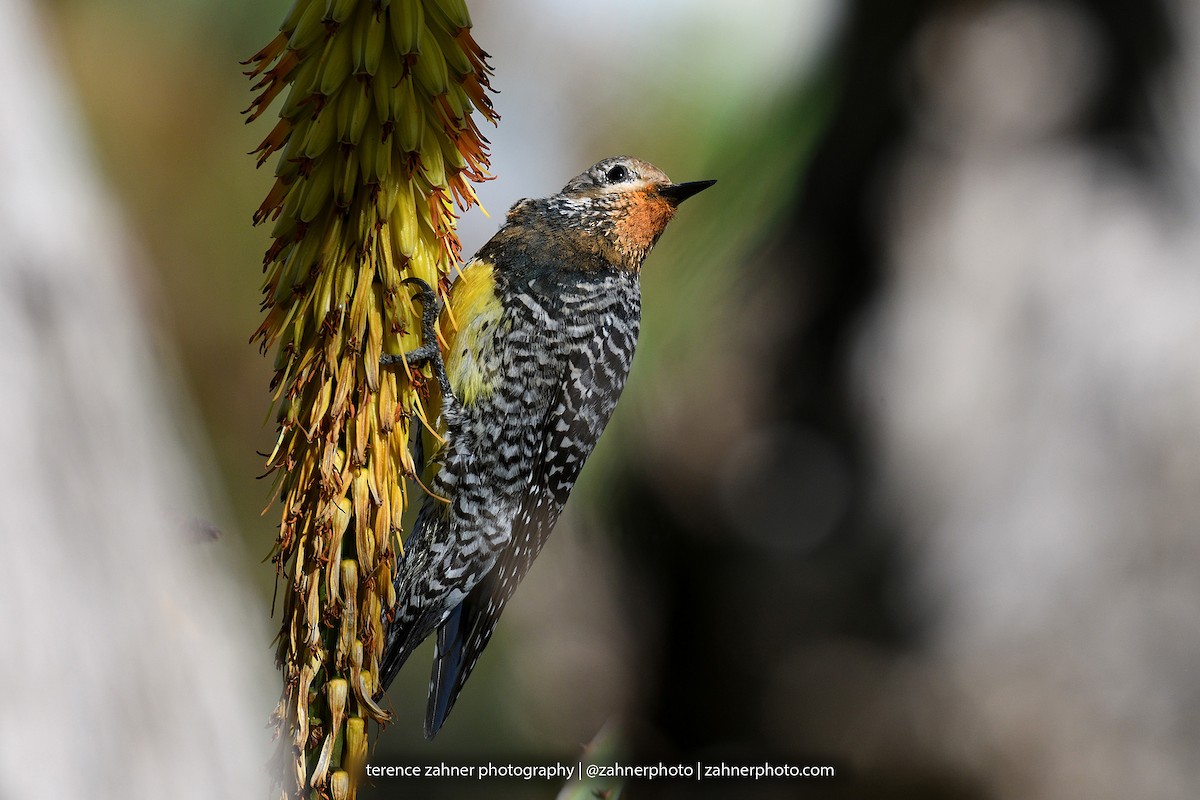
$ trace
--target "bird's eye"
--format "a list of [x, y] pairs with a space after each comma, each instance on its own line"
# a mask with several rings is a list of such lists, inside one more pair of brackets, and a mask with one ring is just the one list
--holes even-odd
[[609, 169], [605, 176], [608, 182], [613, 183], [619, 183], [626, 180], [631, 176], [629, 171], [624, 165], [616, 165]]

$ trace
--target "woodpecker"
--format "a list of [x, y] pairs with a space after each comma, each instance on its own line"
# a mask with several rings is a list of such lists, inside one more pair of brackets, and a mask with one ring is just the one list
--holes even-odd
[[[449, 310], [443, 313], [432, 290], [423, 285], [424, 344], [404, 359], [430, 362], [443, 394], [439, 428], [445, 443], [431, 461], [436, 469], [395, 577], [396, 607], [385, 614], [386, 641], [378, 688], [383, 693], [416, 647], [436, 629], [437, 641], [425, 726], [427, 739], [439, 731], [493, 632], [504, 608], [545, 543], [583, 466], [611, 416], [630, 371], [640, 324], [639, 276], [642, 264], [682, 201], [714, 184], [713, 180], [674, 184], [658, 167], [631, 157], [612, 157], [593, 165], [550, 198], [519, 200], [508, 212], [506, 222], [465, 267], [449, 291]], [[439, 312], [455, 330], [442, 354], [435, 335]], [[383, 364], [398, 364], [399, 355], [384, 355]]]

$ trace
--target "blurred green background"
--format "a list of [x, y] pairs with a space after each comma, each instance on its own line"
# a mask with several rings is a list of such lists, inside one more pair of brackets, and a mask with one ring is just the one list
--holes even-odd
[[[420, 738], [430, 645], [410, 661], [388, 696], [398, 720], [376, 742], [372, 763], [572, 760], [607, 725], [630, 760], [836, 763], [844, 776], [833, 782], [630, 786], [628, 797], [1068, 798], [1196, 796], [1194, 701], [1200, 646], [1176, 609], [1195, 609], [1200, 511], [1191, 498], [1200, 470], [1191, 458], [1200, 375], [1192, 359], [1195, 243], [1162, 220], [1194, 221], [1200, 101], [1193, 96], [1197, 15], [1159, 1], [788, 0], [539, 3], [471, 3], [476, 39], [492, 56], [501, 126], [490, 131], [495, 178], [459, 226], [466, 254], [481, 246], [517, 198], [550, 194], [597, 159], [622, 153], [650, 160], [678, 181], [717, 178], [718, 185], [683, 208], [645, 266], [642, 338], [628, 389], [557, 530], [517, 595], [446, 728], [432, 744]], [[204, 430], [196, 460], [211, 463], [215, 517], [234, 556], [269, 614], [274, 575], [263, 562], [276, 530], [260, 455], [274, 440], [267, 414], [270, 364], [251, 347], [267, 231], [249, 223], [271, 180], [248, 155], [271, 126], [241, 122], [252, 94], [238, 64], [273, 36], [287, 3], [225, 0], [54, 0], [43, 5], [113, 194], [147, 252], [141, 289]], [[380, 782], [366, 796], [465, 797], [472, 784]], [[515, 781], [487, 784], [485, 797], [550, 798], [560, 787]]]
[[[584, 649], [564, 665], [625, 637], [613, 586], [587, 587], [592, 576], [612, 576], [619, 564], [603, 521], [621, 465], [649, 442], [663, 449], [677, 434], [727, 440], [728, 432], [679, 432], [679, 408], [726, 381], [742, 341], [749, 262], [780, 221], [822, 117], [810, 78], [837, 20], [832, 2], [757, 2], [735, 10], [715, 3], [607, 4], [602, 8], [558, 3], [472, 4], [477, 39], [492, 54], [501, 127], [490, 131], [495, 179], [479, 191], [490, 218], [472, 209], [461, 224], [464, 252], [473, 252], [494, 230], [509, 205], [521, 197], [550, 195], [586, 166], [608, 155], [629, 154], [655, 162], [677, 180], [718, 178], [721, 188], [682, 212], [648, 263], [644, 280], [646, 310], [636, 368], [617, 415], [574, 497], [574, 513], [565, 519], [524, 593], [582, 612], [552, 621], [557, 626], [589, 624], [589, 606], [599, 605], [603, 634], [584, 628], [564, 633]], [[246, 342], [259, 321], [260, 266], [269, 231], [250, 227], [250, 216], [270, 186], [270, 169], [256, 170], [248, 155], [270, 128], [270, 122], [246, 126], [238, 113], [252, 97], [238, 63], [270, 38], [289, 6], [286, 2], [243, 3], [232, 0], [54, 0], [48, 13], [90, 130], [96, 157], [148, 255], [142, 288], [200, 417], [215, 467], [218, 522], [255, 585], [267, 615], [274, 582], [269, 565], [259, 563], [274, 537], [276, 510], [259, 513], [268, 500], [260, 455], [273, 444], [273, 424], [267, 420], [269, 363]], [[570, 757], [611, 718], [618, 718], [632, 704], [631, 669], [606, 655], [595, 696], [564, 710], [557, 695], [536, 699], [536, 679], [508, 689], [531, 656], [509, 655], [515, 628], [538, 629], [538, 609], [518, 598], [451, 725], [433, 746], [419, 740], [427, 659], [419, 655], [391, 693], [400, 720], [380, 740], [375, 759], [502, 751], [514, 757]], [[568, 696], [587, 689], [582, 680], [563, 677], [555, 686]], [[550, 796], [518, 785], [512, 796]]]

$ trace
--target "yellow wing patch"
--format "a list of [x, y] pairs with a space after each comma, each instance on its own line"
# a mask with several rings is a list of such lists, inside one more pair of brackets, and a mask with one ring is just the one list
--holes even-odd
[[452, 388], [461, 403], [468, 406], [493, 392], [498, 378], [499, 363], [494, 348], [495, 336], [503, 315], [503, 306], [496, 294], [493, 264], [475, 259], [462, 270], [461, 276], [452, 286], [443, 329], [449, 328], [456, 323], [458, 327], [448, 340], [449, 346], [445, 359], [447, 374]]

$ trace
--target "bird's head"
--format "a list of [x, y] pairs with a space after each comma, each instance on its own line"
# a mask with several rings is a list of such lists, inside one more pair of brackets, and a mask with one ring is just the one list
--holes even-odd
[[711, 180], [676, 184], [661, 170], [648, 162], [626, 156], [618, 156], [602, 160], [571, 180], [553, 200], [561, 200], [559, 207], [568, 215], [577, 215], [581, 230], [607, 238], [634, 268], [638, 268], [671, 219], [682, 201], [715, 183]]
[[602, 160], [571, 180], [558, 194], [540, 201], [522, 201], [512, 210], [519, 215], [530, 210], [541, 218], [537, 221], [561, 235], [576, 239], [582, 247], [602, 249], [617, 266], [636, 271], [667, 225], [681, 202], [715, 183], [711, 180], [675, 184], [662, 170], [649, 163], [632, 157], [620, 156]]

